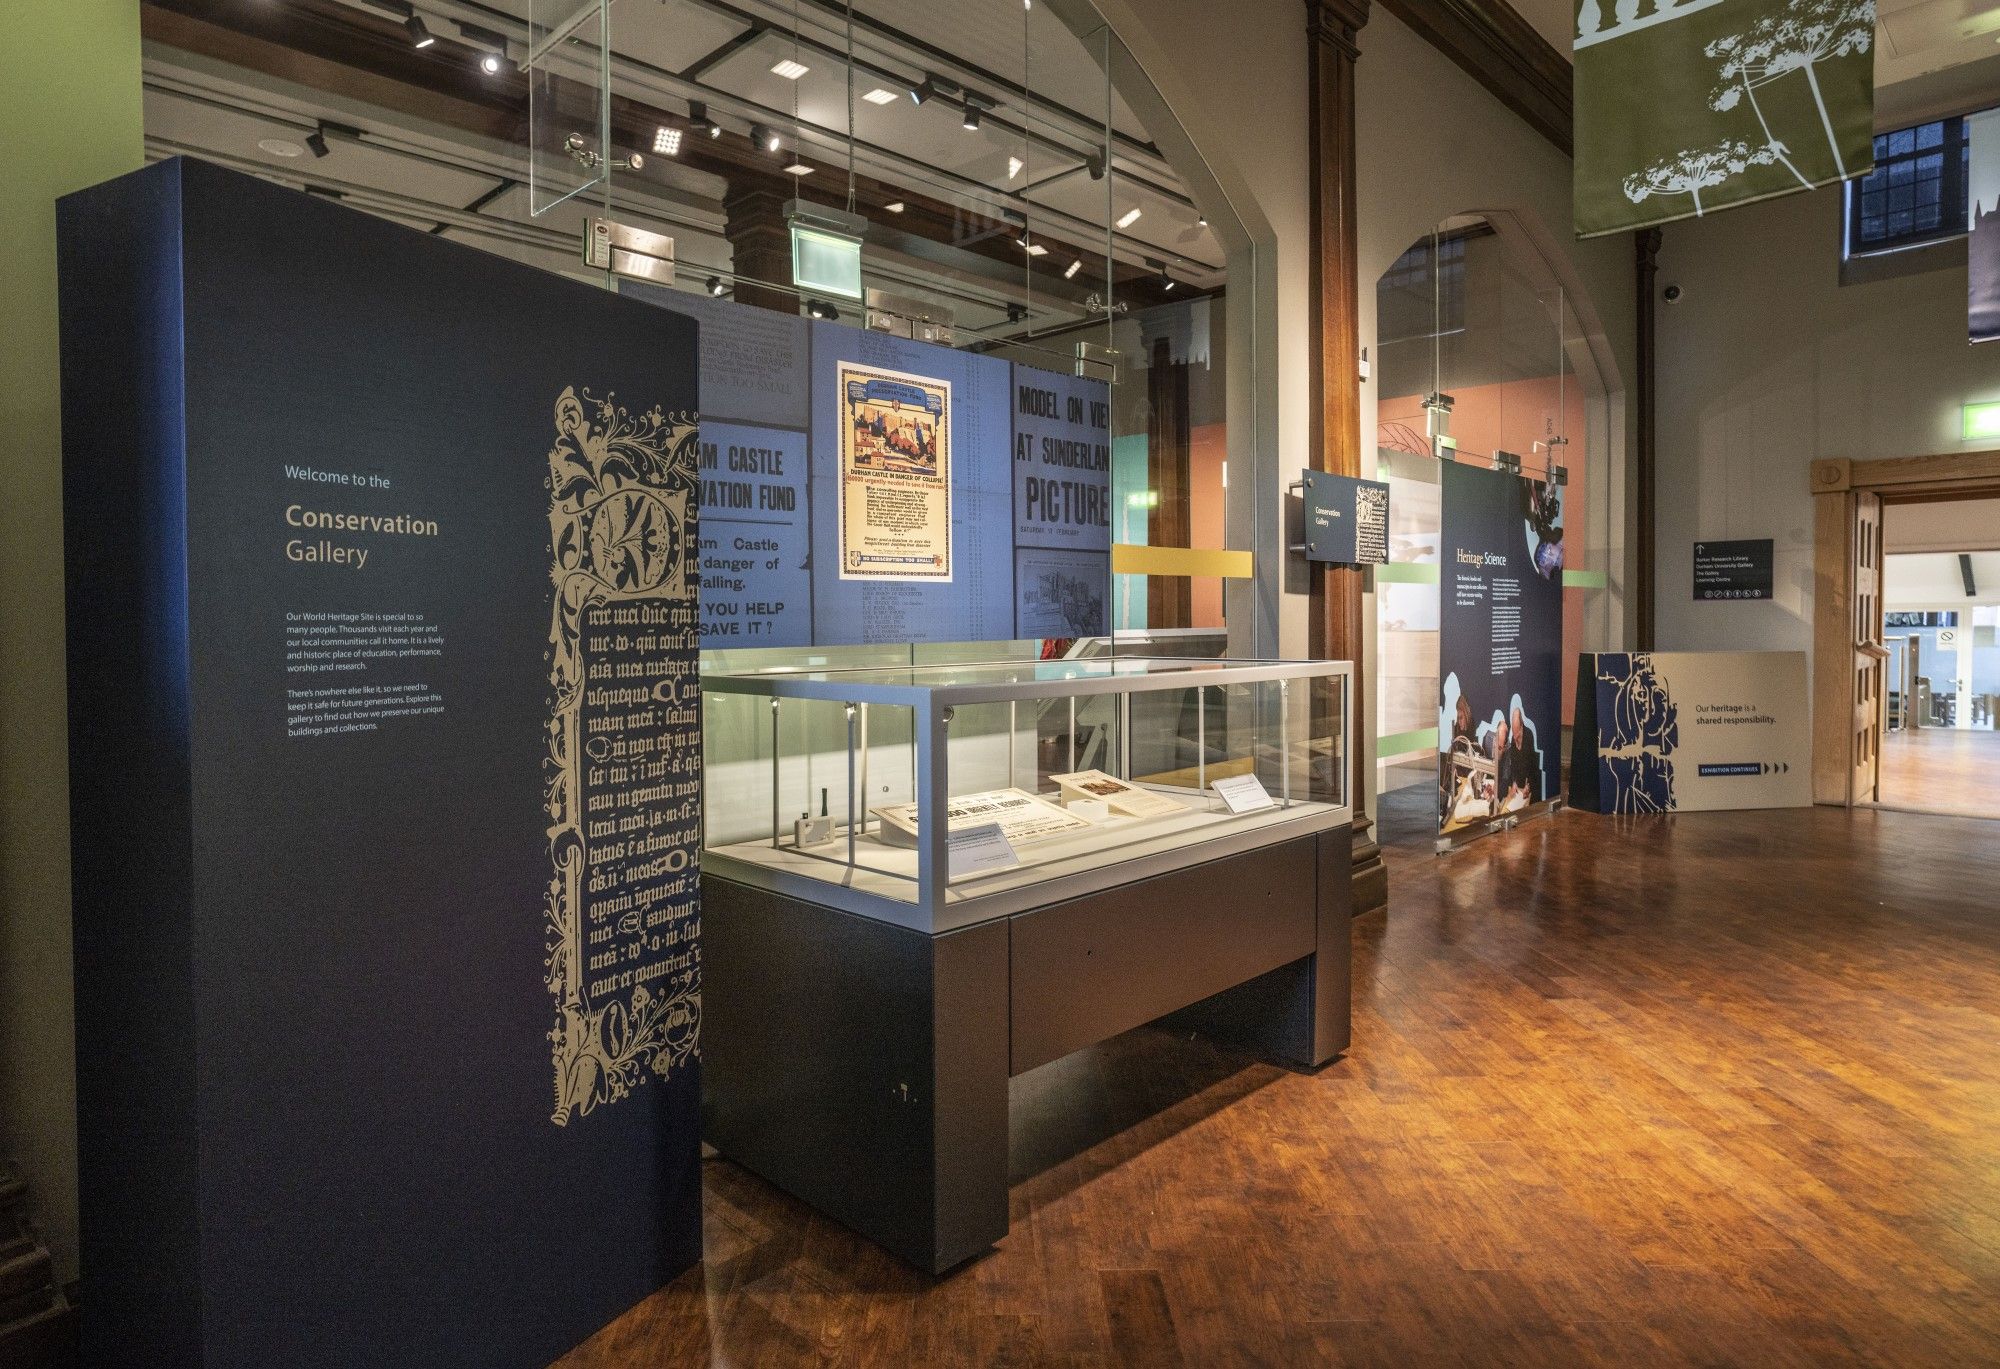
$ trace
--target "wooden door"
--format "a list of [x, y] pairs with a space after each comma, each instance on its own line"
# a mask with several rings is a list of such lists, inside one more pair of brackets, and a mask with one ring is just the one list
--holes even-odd
[[1879, 494], [1857, 491], [1854, 506], [1852, 626], [1852, 682], [1850, 803], [1872, 803], [1878, 799], [1884, 716], [1887, 649], [1883, 641], [1883, 606], [1882, 502]]

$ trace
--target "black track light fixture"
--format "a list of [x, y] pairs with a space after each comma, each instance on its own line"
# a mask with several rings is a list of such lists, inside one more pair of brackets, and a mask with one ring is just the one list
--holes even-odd
[[964, 105], [962, 121], [962, 127], [968, 131], [976, 131], [980, 128], [981, 113], [980, 108], [968, 99]]
[[808, 312], [813, 319], [828, 321], [838, 321], [840, 317], [840, 312], [832, 303], [822, 300], [815, 299], [808, 302]]
[[719, 276], [710, 276], [706, 283], [707, 292], [712, 296], [719, 297], [726, 293], [726, 288]]
[[412, 12], [404, 22], [404, 26], [412, 41], [413, 46], [418, 49], [428, 48], [436, 42], [436, 38], [428, 29], [421, 16]]
[[709, 118], [705, 101], [689, 100], [688, 105], [689, 124], [694, 131], [701, 133], [712, 139], [720, 136], [721, 128]]
[[920, 106], [937, 93], [937, 85], [934, 77], [927, 74], [921, 83], [908, 89], [909, 97], [913, 103]]
[[1086, 160], [1085, 166], [1089, 177], [1092, 181], [1099, 181], [1103, 179], [1106, 173], [1106, 164], [1102, 154], [1092, 154]]
[[775, 131], [760, 123], [751, 125], [750, 134], [751, 141], [759, 150], [769, 153], [776, 153], [781, 148], [781, 138]]
[[1010, 324], [1019, 324], [1026, 321], [1029, 311], [1025, 304], [1018, 302], [1011, 302], [1007, 308], [1007, 316]]
[[306, 147], [312, 152], [315, 159], [323, 158], [329, 155], [330, 149], [325, 133], [324, 125], [318, 127], [304, 139]]

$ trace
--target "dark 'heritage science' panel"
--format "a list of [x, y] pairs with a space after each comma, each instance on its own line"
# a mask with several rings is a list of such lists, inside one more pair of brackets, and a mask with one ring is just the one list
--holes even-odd
[[[201, 1363], [206, 1366], [542, 1365], [699, 1259], [698, 711], [695, 632], [696, 326], [661, 311], [201, 163], [167, 162], [66, 203], [67, 266], [124, 232], [134, 197], [175, 200], [174, 241], [123, 285], [66, 270], [66, 330], [89, 331], [97, 290], [179, 290], [184, 341], [185, 484], [150, 451], [111, 451], [89, 441], [91, 404], [119, 405], [118, 358], [82, 349], [66, 381], [71, 489], [138, 479], [185, 503], [185, 596], [148, 606], [146, 652], [185, 643], [192, 718], [186, 778], [193, 868], [181, 958], [100, 979], [79, 956], [79, 1064], [90, 1079], [99, 1023], [187, 993], [195, 1024], [190, 1072], [199, 1181], [186, 1213], [198, 1229], [199, 1347], [153, 1341], [117, 1321], [118, 1287], [89, 1292], [103, 1363]], [[85, 1224], [149, 1180], [136, 1144], [117, 1173], [85, 1161]], [[124, 910], [78, 901], [79, 940], [115, 938]], [[131, 532], [72, 506], [77, 555]], [[71, 619], [116, 611], [87, 570], [72, 577]], [[100, 1097], [92, 1123], [153, 1127]], [[87, 1248], [85, 1268], [117, 1277], [118, 1257]], [[116, 858], [84, 836], [80, 868]]]

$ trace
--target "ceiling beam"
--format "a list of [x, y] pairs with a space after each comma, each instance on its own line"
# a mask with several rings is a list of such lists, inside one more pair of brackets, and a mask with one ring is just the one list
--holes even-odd
[[1504, 0], [1380, 0], [1382, 7], [1418, 33], [1567, 156], [1573, 156], [1573, 68], [1570, 60], [1514, 11]]

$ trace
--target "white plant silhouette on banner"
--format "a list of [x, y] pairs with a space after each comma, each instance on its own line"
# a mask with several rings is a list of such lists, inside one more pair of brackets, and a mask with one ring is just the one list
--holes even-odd
[[1577, 0], [1575, 43], [1577, 86], [1576, 215], [1579, 236], [1629, 229], [1842, 180], [1867, 170], [1876, 0]]

